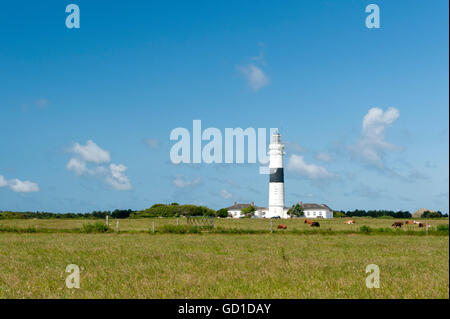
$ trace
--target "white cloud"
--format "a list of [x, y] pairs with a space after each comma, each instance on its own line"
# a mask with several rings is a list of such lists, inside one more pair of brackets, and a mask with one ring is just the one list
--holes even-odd
[[16, 179], [6, 180], [3, 175], [0, 175], [0, 187], [4, 187], [8, 186], [12, 191], [21, 193], [30, 192], [38, 192], [39, 188], [37, 184], [33, 182], [29, 181], [22, 181], [18, 179]]
[[132, 188], [131, 182], [125, 172], [127, 169], [126, 165], [110, 163], [109, 168], [98, 164], [107, 163], [111, 160], [109, 152], [101, 148], [91, 140], [88, 140], [84, 146], [78, 143], [74, 143], [73, 147], [69, 150], [76, 155], [70, 159], [66, 166], [67, 170], [72, 171], [79, 176], [87, 174], [91, 175], [95, 175], [103, 177], [105, 182], [112, 186], [115, 190], [128, 190]]
[[159, 140], [155, 139], [146, 139], [145, 138], [144, 143], [147, 145], [151, 148], [154, 149], [158, 149], [159, 147]]
[[320, 152], [316, 154], [316, 158], [321, 161], [325, 162], [329, 162], [331, 159], [331, 155], [327, 153], [323, 152]]
[[110, 161], [110, 153], [102, 149], [95, 143], [92, 140], [88, 140], [84, 146], [78, 143], [74, 143], [73, 147], [72, 147], [71, 151], [81, 157], [84, 161], [89, 162], [98, 163], [96, 164], [102, 163], [106, 163]]
[[37, 184], [33, 182], [27, 181], [21, 181], [18, 179], [13, 179], [8, 182], [10, 188], [15, 192], [21, 192], [19, 193], [28, 192], [38, 192], [39, 188]]
[[71, 158], [69, 162], [67, 163], [66, 168], [75, 172], [75, 174], [80, 175], [81, 175], [89, 170], [87, 168], [85, 162], [77, 158]]
[[270, 81], [268, 77], [263, 71], [261, 68], [253, 64], [249, 64], [249, 65], [239, 68], [240, 72], [244, 75], [249, 85], [252, 89], [255, 92], [266, 86], [270, 83]]
[[229, 199], [232, 198], [232, 194], [226, 190], [224, 189], [223, 188], [220, 192], [220, 196], [225, 199]]
[[173, 181], [174, 185], [179, 188], [183, 188], [190, 187], [194, 186], [200, 183], [200, 177], [198, 177], [190, 181], [183, 178], [183, 177], [177, 176]]
[[306, 151], [304, 147], [298, 143], [295, 142], [285, 141], [285, 145], [287, 150], [290, 150], [290, 153], [297, 152], [297, 153], [301, 153]]
[[385, 149], [395, 149], [394, 145], [389, 143], [385, 140], [385, 136], [384, 132], [387, 127], [393, 124], [400, 114], [396, 108], [389, 108], [385, 111], [376, 107], [370, 109], [363, 119], [362, 126], [362, 132], [361, 137], [357, 143], [351, 147], [355, 154], [370, 164], [382, 168], [384, 167], [384, 162], [383, 160]]
[[8, 185], [7, 181], [6, 180], [3, 175], [0, 175], [0, 187], [3, 187]]
[[293, 154], [289, 157], [287, 168], [292, 171], [299, 173], [309, 179], [328, 179], [336, 177], [335, 175], [329, 172], [325, 167], [319, 166], [312, 164], [307, 164], [304, 160], [303, 156]]
[[127, 167], [121, 164], [118, 165], [114, 164], [110, 164], [109, 169], [110, 167], [110, 173], [111, 174], [106, 177], [106, 182], [110, 184], [111, 186], [117, 190], [127, 190], [131, 189], [131, 184], [128, 177], [125, 174], [126, 169], [127, 171]]

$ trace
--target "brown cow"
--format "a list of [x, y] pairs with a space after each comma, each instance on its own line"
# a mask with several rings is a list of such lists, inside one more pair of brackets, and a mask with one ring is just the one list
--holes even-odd
[[392, 227], [396, 227], [394, 228], [400, 227], [401, 228], [403, 224], [403, 222], [396, 222], [392, 224]]
[[349, 220], [345, 221], [345, 224], [351, 225], [349, 224], [355, 224], [355, 222], [352, 218], [352, 220]]
[[287, 229], [287, 225], [283, 224], [281, 224], [277, 226], [277, 229]]
[[429, 225], [425, 223], [419, 223], [418, 226], [421, 227], [426, 227]]
[[312, 225], [313, 221], [308, 219], [305, 219], [304, 223], [306, 223], [310, 225]]
[[413, 221], [405, 221], [405, 224], [408, 225], [413, 225], [416, 223]]
[[320, 227], [320, 226], [319, 222], [313, 222], [309, 225], [311, 225], [311, 227]]

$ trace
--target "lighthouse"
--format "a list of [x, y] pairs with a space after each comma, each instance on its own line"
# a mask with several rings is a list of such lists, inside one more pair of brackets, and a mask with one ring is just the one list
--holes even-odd
[[283, 164], [284, 146], [281, 142], [281, 135], [276, 131], [271, 138], [271, 142], [269, 145], [269, 166], [270, 172], [269, 195], [269, 210], [265, 217], [270, 218], [279, 216], [281, 218], [288, 218], [287, 211], [284, 206], [284, 177]]

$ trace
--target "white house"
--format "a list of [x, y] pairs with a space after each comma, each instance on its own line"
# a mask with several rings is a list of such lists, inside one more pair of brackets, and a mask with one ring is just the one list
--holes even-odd
[[[234, 205], [226, 208], [228, 211], [229, 216], [233, 218], [238, 218], [243, 217], [241, 210], [250, 206], [254, 206], [256, 210], [255, 211], [255, 217], [260, 218], [270, 218], [267, 215], [269, 211], [269, 207], [265, 207], [255, 206], [253, 201], [251, 204], [239, 204], [236, 202], [234, 202]], [[287, 214], [289, 208], [284, 207], [283, 211], [283, 216], [277, 216], [277, 217], [284, 218], [290, 218]]]
[[308, 218], [333, 218], [333, 212], [327, 205], [323, 204], [307, 203], [303, 204], [301, 201], [300, 204], [303, 208], [305, 217]]
[[243, 216], [241, 212], [242, 209], [250, 206], [254, 206], [256, 210], [255, 212], [255, 216], [258, 217], [264, 217], [268, 210], [266, 207], [263, 207], [255, 206], [253, 201], [251, 204], [239, 204], [236, 202], [234, 202], [234, 205], [226, 208], [228, 210], [228, 214], [233, 218], [239, 218]]

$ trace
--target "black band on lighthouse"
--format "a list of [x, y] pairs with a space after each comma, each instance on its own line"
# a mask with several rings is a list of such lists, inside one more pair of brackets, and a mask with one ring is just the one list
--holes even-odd
[[283, 168], [271, 168], [270, 171], [270, 182], [277, 183], [284, 183], [284, 177]]

